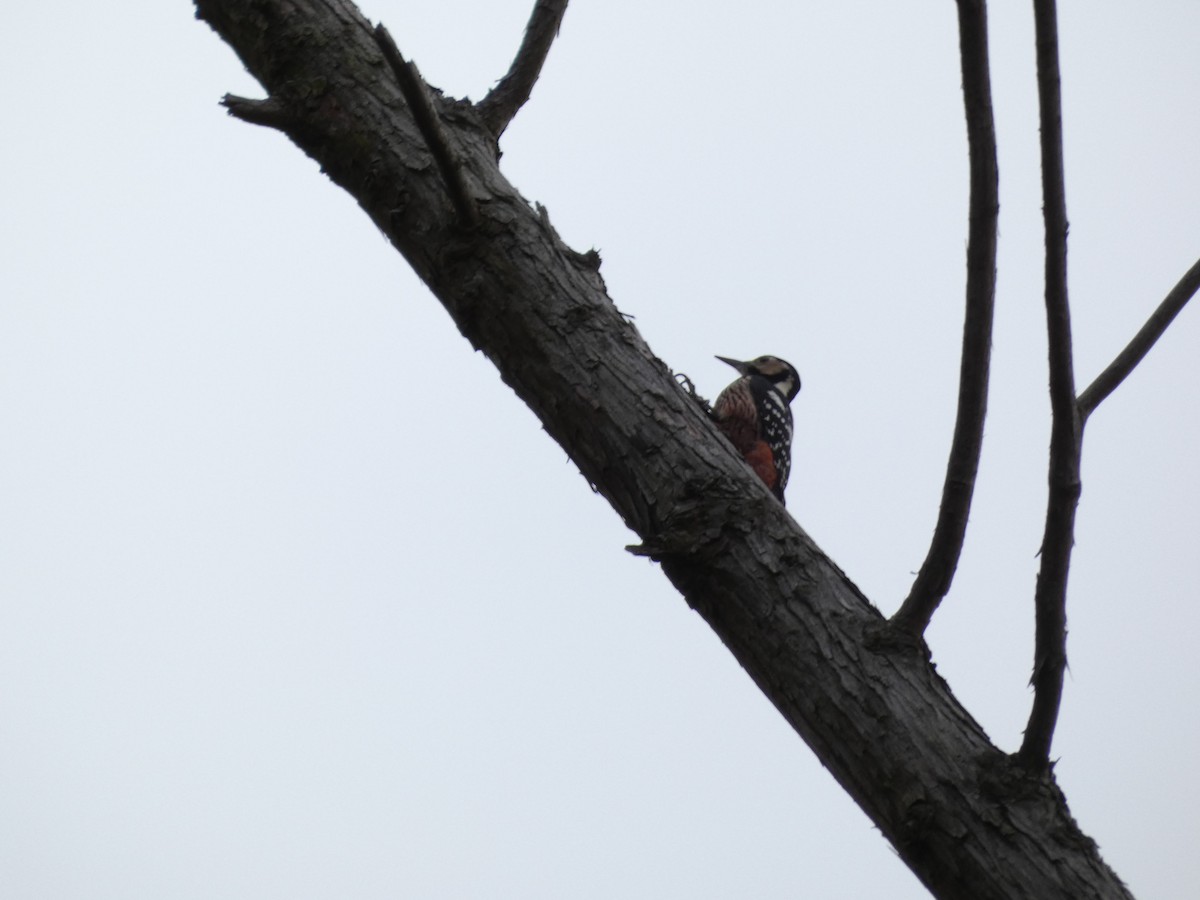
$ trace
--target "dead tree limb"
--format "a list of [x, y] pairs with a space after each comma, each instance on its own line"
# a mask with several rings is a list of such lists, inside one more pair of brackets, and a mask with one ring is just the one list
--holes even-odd
[[564, 245], [497, 168], [494, 134], [472, 104], [429, 95], [477, 200], [479, 224], [463, 230], [422, 133], [376, 45], [372, 28], [348, 0], [196, 0], [197, 12], [231, 45], [271, 98], [295, 116], [287, 136], [355, 199], [430, 288], [468, 340], [484, 354], [662, 566], [663, 571], [936, 897], [978, 900], [1126, 898], [1130, 895], [1074, 821], [1051, 775], [1026, 771], [995, 747], [911, 641], [897, 641], [881, 615], [819, 549], [722, 439], [709, 419], [611, 301], [596, 268]]
[[1060, 74], [1055, 0], [1034, 0], [1041, 144], [1041, 158], [1045, 239], [1045, 301], [1049, 347], [1049, 388], [1052, 416], [1047, 510], [1035, 595], [1035, 655], [1032, 679], [1035, 697], [1018, 757], [1025, 766], [1039, 770], [1048, 768], [1050, 749], [1060, 707], [1066, 660], [1066, 596], [1076, 513], [1081, 492], [1080, 465], [1083, 424], [1076, 405], [1067, 276], [1067, 232]]
[[914, 636], [922, 634], [951, 585], [962, 551], [982, 448], [987, 402], [996, 276], [997, 230], [999, 209], [996, 140], [991, 95], [986, 0], [958, 0], [958, 17], [964, 106], [967, 125], [970, 170], [969, 229], [967, 260], [966, 303], [956, 421], [938, 518], [929, 550], [905, 601], [893, 618], [894, 625]]
[[517, 113], [530, 97], [553, 42], [557, 35], [569, 0], [536, 0], [522, 43], [507, 73], [476, 107], [484, 123], [498, 140]]

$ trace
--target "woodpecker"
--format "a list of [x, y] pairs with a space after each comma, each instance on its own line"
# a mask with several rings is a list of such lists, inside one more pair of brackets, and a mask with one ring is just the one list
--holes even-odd
[[762, 356], [747, 362], [716, 356], [719, 360], [735, 368], [742, 375], [721, 392], [713, 406], [713, 417], [720, 429], [782, 504], [790, 470], [793, 421], [790, 404], [801, 389], [800, 377], [792, 365], [775, 356]]

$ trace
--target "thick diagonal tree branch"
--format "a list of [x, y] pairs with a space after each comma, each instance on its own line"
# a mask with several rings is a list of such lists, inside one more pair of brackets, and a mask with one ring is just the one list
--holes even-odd
[[1081, 491], [1080, 464], [1083, 424], [1076, 405], [1067, 276], [1067, 235], [1061, 94], [1055, 0], [1034, 0], [1041, 141], [1041, 155], [1045, 241], [1045, 299], [1049, 347], [1049, 388], [1052, 416], [1047, 510], [1035, 596], [1035, 654], [1033, 676], [1034, 700], [1018, 758], [1029, 768], [1041, 770], [1049, 765], [1049, 752], [1059, 712], [1066, 661], [1066, 595], [1076, 512]]
[[893, 619], [893, 623], [914, 636], [923, 633], [938, 605], [948, 592], [961, 555], [982, 448], [987, 402], [996, 275], [997, 229], [999, 207], [995, 128], [991, 97], [986, 0], [958, 0], [958, 13], [961, 63], [970, 166], [969, 231], [967, 258], [966, 313], [964, 324], [957, 415], [938, 519], [929, 550], [905, 601]]
[[1189, 301], [1200, 289], [1200, 261], [1197, 261], [1171, 290], [1131, 341], [1079, 397], [1078, 402], [1080, 417], [1085, 421], [1095, 410], [1125, 379], [1142, 360]]
[[471, 343], [480, 349], [614, 509], [660, 561], [666, 574], [936, 897], [978, 900], [1128, 898], [1127, 892], [1074, 822], [1051, 776], [1029, 774], [997, 749], [911, 642], [896, 641], [883, 619], [728, 447], [703, 412], [612, 303], [595, 268], [567, 249], [497, 168], [494, 135], [471, 104], [430, 96], [478, 201], [479, 226], [463, 230], [421, 133], [375, 43], [372, 29], [348, 0], [196, 0], [198, 12], [234, 49], [271, 98], [297, 118], [286, 134], [356, 200], [430, 288]]
[[508, 72], [479, 103], [477, 108], [484, 123], [498, 140], [517, 113], [529, 98], [559, 29], [569, 0], [536, 0], [522, 43]]

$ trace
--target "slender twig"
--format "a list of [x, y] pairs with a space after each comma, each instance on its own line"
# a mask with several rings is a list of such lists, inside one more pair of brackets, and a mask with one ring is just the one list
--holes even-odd
[[530, 96], [554, 40], [557, 35], [569, 0], [537, 0], [528, 23], [522, 43], [508, 72], [477, 105], [477, 109], [484, 122], [497, 140]]
[[454, 154], [442, 129], [439, 117], [431, 102], [423, 80], [415, 64], [404, 59], [386, 28], [381, 24], [375, 27], [374, 37], [397, 81], [414, 119], [434, 159], [461, 221], [470, 227], [479, 222], [478, 210], [465, 182], [461, 165]]
[[1029, 769], [1043, 771], [1049, 764], [1049, 754], [1060, 706], [1066, 662], [1066, 594], [1076, 512], [1081, 489], [1080, 470], [1082, 427], [1074, 392], [1071, 331], [1067, 285], [1067, 236], [1060, 73], [1055, 0], [1034, 0], [1041, 141], [1041, 155], [1045, 244], [1045, 299], [1049, 345], [1049, 386], [1052, 416], [1047, 511], [1035, 597], [1035, 655], [1032, 679], [1034, 700], [1018, 759]]
[[1200, 261], [1197, 261], [1168, 294], [1130, 342], [1110, 364], [1077, 399], [1081, 418], [1085, 420], [1123, 381], [1143, 359], [1179, 313], [1200, 288]]
[[967, 125], [970, 168], [969, 233], [967, 256], [966, 304], [956, 424], [946, 473], [938, 520], [927, 556], [907, 597], [894, 618], [894, 624], [916, 636], [922, 633], [950, 587], [962, 551], [982, 447], [987, 401], [996, 276], [998, 201], [998, 176], [995, 129], [991, 97], [985, 0], [958, 0], [958, 13], [964, 106]]
[[283, 130], [295, 123], [295, 118], [282, 103], [272, 98], [262, 99], [252, 99], [230, 94], [226, 94], [221, 101], [230, 115], [248, 123]]

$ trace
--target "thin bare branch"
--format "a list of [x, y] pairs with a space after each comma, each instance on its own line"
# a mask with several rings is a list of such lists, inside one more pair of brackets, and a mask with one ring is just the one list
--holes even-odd
[[1075, 398], [1067, 276], [1067, 236], [1060, 73], [1055, 0], [1034, 0], [1040, 121], [1043, 206], [1045, 233], [1045, 298], [1049, 344], [1049, 388], [1052, 414], [1047, 511], [1035, 597], [1035, 656], [1032, 680], [1034, 701], [1018, 758], [1027, 769], [1044, 770], [1049, 764], [1049, 754], [1060, 705], [1066, 661], [1066, 594], [1076, 511], [1081, 490], [1080, 469], [1082, 426]]
[[1143, 359], [1183, 308], [1200, 288], [1200, 260], [1198, 260], [1168, 294], [1130, 342], [1111, 363], [1078, 398], [1078, 405], [1081, 418], [1085, 421], [1091, 414], [1123, 381]]
[[399, 86], [440, 172], [462, 224], [471, 227], [479, 222], [479, 214], [475, 202], [466, 185], [461, 166], [455, 156], [441, 127], [439, 117], [431, 102], [423, 80], [415, 64], [404, 59], [386, 28], [381, 24], [374, 29], [375, 40], [398, 81]]
[[892, 622], [914, 636], [923, 633], [937, 607], [949, 590], [962, 550], [981, 452], [986, 414], [995, 291], [998, 211], [998, 174], [995, 131], [991, 95], [986, 0], [958, 0], [961, 67], [970, 164], [969, 233], [967, 257], [966, 306], [956, 424], [945, 479], [938, 521], [926, 558], [904, 602]]
[[554, 40], [557, 35], [569, 0], [537, 0], [526, 28], [524, 39], [508, 72], [477, 105], [477, 109], [484, 122], [497, 140], [530, 96]]

